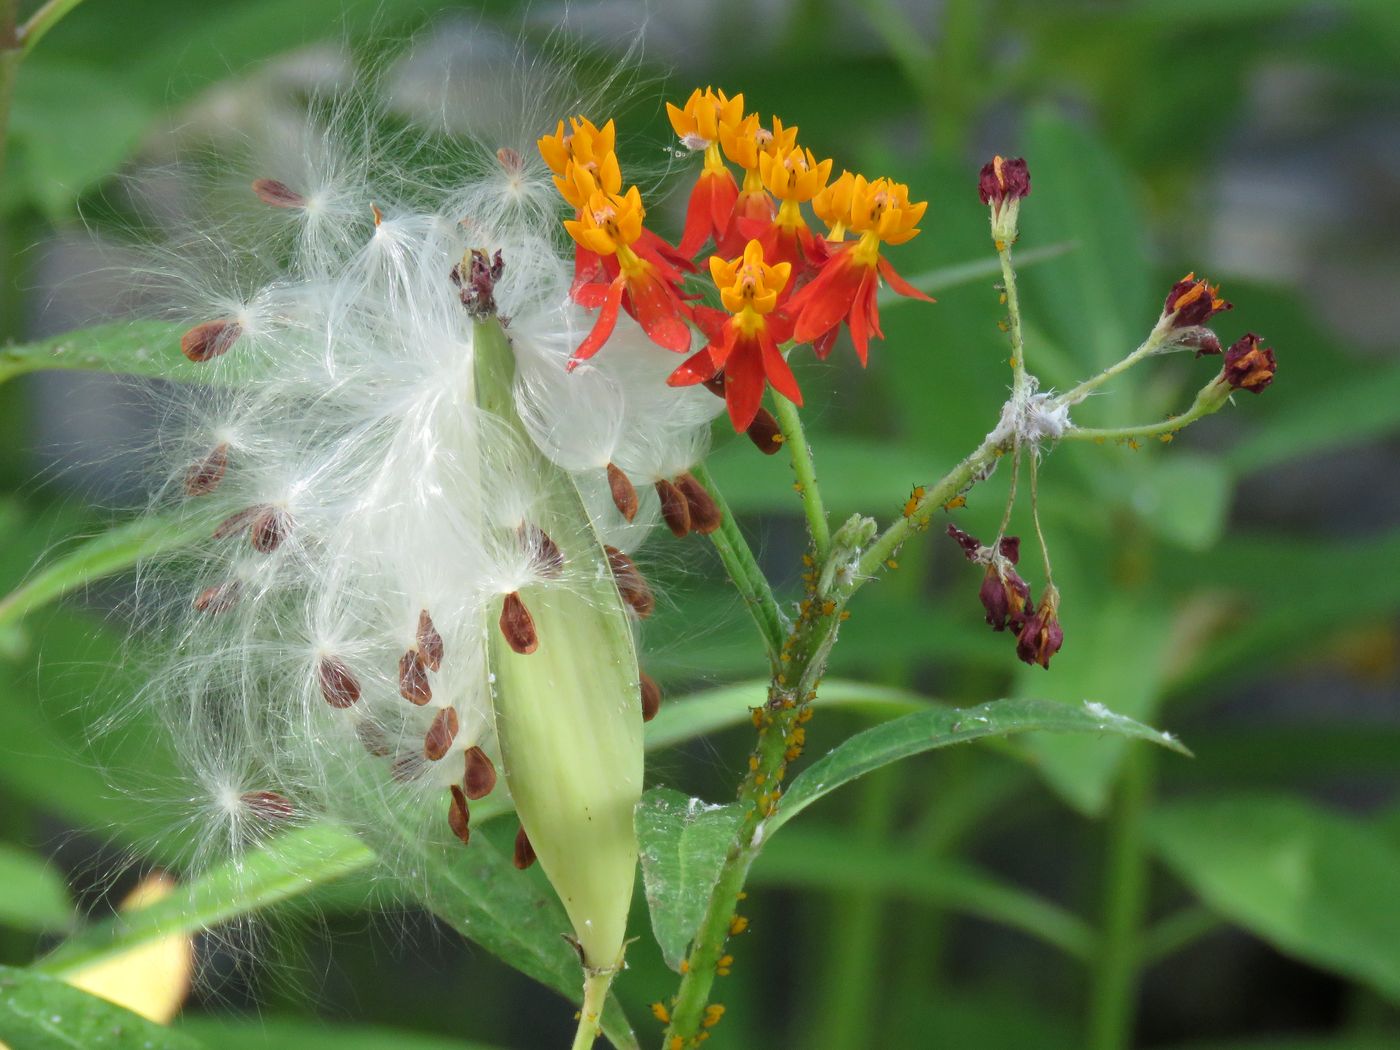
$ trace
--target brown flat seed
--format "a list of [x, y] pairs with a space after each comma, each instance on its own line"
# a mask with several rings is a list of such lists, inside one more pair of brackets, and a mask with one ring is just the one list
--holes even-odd
[[450, 786], [451, 797], [448, 816], [448, 823], [453, 833], [464, 845], [469, 843], [470, 835], [470, 815], [467, 800], [461, 788], [454, 784]]
[[663, 693], [658, 683], [644, 672], [640, 672], [640, 685], [642, 716], [644, 722], [650, 722], [655, 716], [659, 710], [663, 699]]
[[533, 524], [525, 523], [520, 526], [521, 541], [527, 552], [531, 554], [537, 570], [543, 577], [556, 577], [561, 574], [564, 564], [564, 557], [559, 547], [543, 529]]
[[426, 768], [423, 757], [417, 753], [409, 753], [396, 756], [391, 765], [391, 775], [394, 780], [401, 783], [410, 783], [421, 777]]
[[361, 693], [360, 684], [345, 663], [337, 657], [327, 656], [319, 661], [317, 671], [318, 682], [325, 701], [334, 708], [343, 709], [351, 706], [359, 700]]
[[416, 634], [416, 643], [423, 660], [428, 669], [435, 672], [440, 669], [444, 653], [443, 639], [437, 630], [427, 610], [425, 609], [420, 612]]
[[419, 652], [415, 649], [409, 649], [402, 656], [399, 663], [399, 688], [401, 696], [419, 706], [426, 704], [432, 696], [431, 686], [427, 677], [427, 669]]
[[223, 479], [227, 466], [228, 443], [220, 443], [208, 455], [188, 468], [185, 479], [186, 494], [192, 497], [212, 493]]
[[639, 508], [638, 496], [634, 485], [625, 473], [614, 464], [610, 463], [607, 466], [607, 476], [613, 501], [620, 514], [629, 522], [633, 521]]
[[253, 548], [262, 553], [268, 553], [278, 548], [289, 533], [292, 522], [290, 515], [278, 508], [268, 507], [253, 520], [250, 529], [250, 538]]
[[523, 827], [519, 829], [514, 843], [513, 862], [516, 868], [523, 871], [529, 868], [536, 860], [536, 854]]
[[518, 151], [509, 147], [501, 147], [496, 152], [497, 160], [507, 172], [513, 175], [517, 175], [523, 171], [524, 165], [523, 159]]
[[723, 520], [722, 512], [708, 490], [691, 474], [685, 473], [676, 479], [676, 484], [686, 499], [688, 506], [691, 526], [694, 531], [703, 535], [709, 535], [719, 528]]
[[747, 429], [746, 434], [753, 444], [765, 455], [775, 455], [782, 447], [783, 442], [781, 432], [775, 419], [767, 409], [760, 407], [756, 416]]
[[254, 816], [269, 823], [283, 823], [291, 820], [295, 812], [292, 802], [283, 795], [272, 791], [254, 791], [243, 793], [238, 801]]
[[264, 506], [256, 505], [241, 510], [230, 515], [217, 525], [212, 534], [212, 539], [221, 540], [237, 534], [247, 528], [251, 523], [268, 509]]
[[355, 731], [361, 745], [368, 754], [375, 757], [387, 757], [393, 754], [393, 750], [385, 730], [379, 723], [366, 720], [356, 724]]
[[605, 548], [620, 596], [633, 610], [639, 618], [645, 619], [651, 615], [655, 607], [655, 598], [645, 578], [628, 555], [614, 547], [606, 546]]
[[242, 333], [242, 326], [236, 321], [226, 319], [206, 322], [195, 326], [184, 333], [181, 340], [181, 350], [189, 360], [199, 363], [206, 362], [225, 353], [236, 341]]
[[497, 782], [497, 772], [489, 756], [478, 746], [473, 746], [466, 751], [465, 760], [465, 778], [464, 782], [466, 797], [474, 801], [490, 794]]
[[199, 612], [215, 616], [232, 608], [238, 601], [241, 590], [241, 584], [235, 580], [207, 587], [194, 598], [193, 606]]
[[505, 596], [499, 623], [500, 630], [510, 646], [515, 652], [523, 655], [532, 653], [538, 648], [538, 637], [533, 619], [518, 592], [511, 592]]
[[448, 707], [439, 710], [426, 734], [424, 742], [424, 756], [431, 761], [438, 761], [446, 755], [457, 735], [459, 724], [458, 716], [454, 708]]
[[655, 488], [661, 503], [662, 516], [673, 535], [678, 538], [684, 538], [691, 531], [691, 520], [689, 503], [679, 488], [670, 481], [663, 479], [655, 482]]
[[284, 208], [301, 208], [306, 206], [306, 199], [299, 193], [278, 180], [266, 178], [258, 178], [252, 184], [253, 191], [261, 201], [273, 207]]

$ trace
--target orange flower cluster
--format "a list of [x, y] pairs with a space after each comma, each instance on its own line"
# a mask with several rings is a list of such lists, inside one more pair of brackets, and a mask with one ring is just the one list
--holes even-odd
[[[671, 123], [683, 147], [704, 154], [702, 167], [691, 193], [681, 242], [675, 248], [643, 227], [644, 207], [635, 185], [623, 193], [612, 120], [600, 128], [580, 116], [539, 141], [540, 149], [575, 217], [564, 224], [577, 245], [573, 298], [583, 306], [601, 308], [593, 329], [573, 354], [570, 367], [598, 352], [612, 332], [620, 309], [628, 310], [657, 345], [678, 352], [690, 351], [692, 323], [706, 336], [706, 345], [672, 373], [672, 385], [703, 383], [724, 395], [733, 425], [742, 432], [754, 420], [767, 385], [799, 405], [802, 395], [784, 352], [792, 344], [811, 344], [818, 357], [826, 358], [844, 321], [864, 366], [871, 337], [882, 338], [877, 302], [881, 278], [898, 294], [933, 301], [901, 278], [881, 252], [882, 246], [906, 243], [916, 235], [927, 202], [910, 202], [906, 185], [844, 171], [832, 180], [832, 163], [797, 144], [797, 127], [784, 127], [778, 117], [766, 128], [756, 113], [745, 113], [743, 96], [697, 88], [682, 106], [667, 104]], [[691, 304], [701, 293], [683, 287], [705, 245], [714, 244], [707, 268], [724, 309]], [[804, 204], [827, 229], [821, 236], [808, 226]], [[729, 164], [743, 172], [737, 180]]]

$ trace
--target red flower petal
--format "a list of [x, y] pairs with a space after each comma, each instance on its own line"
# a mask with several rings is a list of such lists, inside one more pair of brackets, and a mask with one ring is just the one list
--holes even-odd
[[728, 412], [736, 433], [744, 432], [757, 414], [765, 387], [765, 380], [760, 348], [751, 340], [741, 340], [736, 345], [725, 366], [725, 393]]
[[802, 395], [795, 376], [771, 335], [766, 331], [759, 334], [758, 339], [762, 363], [769, 383], [781, 394], [798, 406], [802, 405]]
[[579, 363], [595, 355], [611, 335], [615, 327], [622, 299], [624, 287], [624, 278], [619, 276], [607, 288], [607, 294], [601, 310], [593, 328], [571, 357], [566, 367], [571, 372]]
[[898, 274], [886, 258], [881, 256], [878, 263], [879, 272], [893, 291], [900, 295], [911, 298], [932, 303], [935, 299], [910, 284]]
[[708, 346], [690, 357], [673, 371], [667, 378], [668, 385], [675, 387], [696, 385], [711, 380], [720, 369], [715, 362]]
[[689, 310], [677, 296], [674, 288], [649, 268], [627, 280], [627, 306], [652, 341], [663, 348], [677, 352], [688, 352], [691, 347], [691, 329], [687, 323], [690, 315]]
[[797, 313], [792, 339], [800, 343], [813, 341], [835, 327], [848, 315], [865, 278], [870, 268], [854, 264], [848, 249], [833, 256], [816, 278], [796, 295], [790, 305]]

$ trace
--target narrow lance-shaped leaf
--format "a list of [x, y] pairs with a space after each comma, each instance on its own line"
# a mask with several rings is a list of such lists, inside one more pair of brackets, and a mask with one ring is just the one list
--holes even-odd
[[76, 989], [54, 977], [36, 971], [0, 966], [0, 1042], [21, 1050], [200, 1050], [201, 1044], [188, 1035], [161, 1026], [130, 1011]]
[[10, 845], [0, 844], [0, 921], [0, 925], [31, 931], [63, 931], [72, 925], [74, 912], [62, 877], [40, 857]]

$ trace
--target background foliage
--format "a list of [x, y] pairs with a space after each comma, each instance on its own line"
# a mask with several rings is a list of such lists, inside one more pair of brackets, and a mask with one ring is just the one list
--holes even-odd
[[[1021, 214], [1025, 250], [1071, 241], [1073, 250], [1022, 274], [1036, 372], [1057, 386], [1120, 357], [1152, 323], [1168, 284], [1192, 268], [1220, 281], [1237, 308], [1218, 325], [1223, 342], [1252, 327], [1278, 348], [1282, 371], [1266, 395], [1194, 427], [1168, 448], [1061, 448], [1048, 461], [1042, 494], [1064, 600], [1065, 649], [1050, 673], [1020, 666], [981, 622], [975, 579], [946, 540], [910, 545], [896, 576], [861, 595], [839, 648], [809, 754], [925, 702], [971, 705], [998, 695], [1105, 704], [1182, 736], [1194, 760], [1114, 737], [1042, 736], [909, 757], [816, 804], [760, 857], [718, 1040], [728, 1046], [1182, 1047], [1359, 1050], [1400, 1042], [1400, 727], [1396, 581], [1400, 573], [1397, 195], [1400, 191], [1400, 9], [1382, 1], [854, 4], [804, 0], [758, 5], [720, 1], [655, 9], [646, 28], [648, 80], [618, 115], [638, 163], [664, 163], [662, 101], [714, 82], [799, 125], [812, 149], [854, 169], [890, 171], [932, 202], [925, 231], [897, 260], [905, 274], [987, 257], [986, 215], [972, 190], [977, 166], [994, 151], [1028, 157], [1035, 187]], [[16, 86], [0, 208], [0, 339], [0, 379], [59, 345], [64, 366], [107, 344], [33, 341], [114, 315], [110, 288], [70, 280], [105, 229], [126, 219], [118, 172], [160, 162], [257, 78], [306, 76], [322, 43], [348, 42], [364, 63], [415, 32], [485, 63], [483, 41], [538, 43], [566, 12], [551, 4], [233, 0], [217, 5], [92, 0], [67, 16], [24, 61]], [[142, 866], [175, 859], [182, 836], [175, 808], [140, 802], [166, 761], [138, 724], [93, 758], [87, 732], [125, 693], [116, 624], [105, 616], [121, 587], [102, 585], [25, 618], [21, 601], [0, 608], [0, 964], [25, 965], [86, 917], [107, 915]], [[202, 943], [207, 975], [179, 1028], [204, 1046], [315, 1046], [317, 1016], [358, 1026], [334, 1046], [555, 1046], [564, 1042], [569, 1012], [538, 1009], [538, 987], [415, 911], [386, 920], [352, 842], [294, 885], [241, 875], [230, 885], [277, 920]], [[868, 373], [843, 356], [802, 365], [808, 424], [832, 513], [893, 512], [913, 485], [937, 477], [989, 429], [1009, 381], [994, 292], [985, 278], [944, 289], [938, 306], [893, 308]], [[139, 433], [142, 420], [92, 377], [44, 373], [0, 384], [0, 594], [37, 579], [32, 569], [119, 518], [126, 464], [105, 455], [113, 427]], [[760, 663], [751, 625], [701, 545], [648, 551], [669, 600], [646, 629], [649, 666], [678, 700], [653, 727], [652, 782], [727, 802], [751, 737], [740, 719]], [[709, 466], [780, 582], [791, 590], [804, 533], [786, 465], [723, 439]], [[1175, 359], [1076, 415], [1098, 426], [1154, 418], [1178, 406], [1206, 377]], [[655, 1042], [646, 1006], [674, 983], [650, 938], [638, 943], [617, 993], [645, 1043]], [[613, 3], [572, 7], [568, 28], [606, 67], [640, 9]], [[4, 970], [5, 1009], [77, 994]], [[975, 533], [994, 532], [1001, 507], [997, 483], [977, 490], [958, 521]], [[195, 924], [229, 904], [217, 887], [171, 908]], [[529, 972], [567, 988], [567, 950], [556, 944]], [[111, 952], [111, 934], [95, 927], [63, 950]], [[543, 884], [523, 879], [509, 892], [554, 909]], [[471, 899], [468, 881], [433, 887], [440, 899]]]

